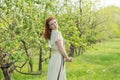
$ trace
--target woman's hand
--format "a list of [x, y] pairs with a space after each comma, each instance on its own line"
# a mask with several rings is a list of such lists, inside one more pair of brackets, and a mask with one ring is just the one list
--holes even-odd
[[73, 58], [72, 57], [68, 57], [66, 60], [66, 61], [71, 62], [73, 61]]

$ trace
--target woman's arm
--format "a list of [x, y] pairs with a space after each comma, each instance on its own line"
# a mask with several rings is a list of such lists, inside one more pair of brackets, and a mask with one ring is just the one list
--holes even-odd
[[72, 62], [72, 57], [69, 57], [66, 53], [66, 51], [63, 45], [63, 44], [62, 40], [58, 39], [56, 42], [56, 44], [61, 55], [65, 57], [63, 58], [66, 58], [67, 61]]

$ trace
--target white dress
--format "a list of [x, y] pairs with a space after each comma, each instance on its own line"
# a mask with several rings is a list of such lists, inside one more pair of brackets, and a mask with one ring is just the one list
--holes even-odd
[[49, 44], [52, 50], [52, 54], [51, 58], [49, 62], [48, 69], [48, 80], [66, 80], [66, 74], [64, 62], [64, 58], [63, 57], [58, 50], [56, 45], [55, 42], [56, 41], [59, 39], [61, 39], [63, 42], [63, 38], [61, 34], [58, 30], [52, 30], [51, 34], [51, 38], [49, 42]]

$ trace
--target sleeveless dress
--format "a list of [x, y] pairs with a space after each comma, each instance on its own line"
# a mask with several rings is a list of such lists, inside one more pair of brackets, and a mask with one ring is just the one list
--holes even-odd
[[58, 39], [62, 40], [63, 43], [63, 38], [61, 34], [58, 30], [52, 30], [51, 34], [51, 38], [49, 42], [49, 46], [51, 47], [52, 53], [51, 59], [50, 59], [48, 67], [48, 79], [46, 80], [66, 80], [66, 74], [64, 62], [64, 58], [63, 57], [58, 50], [57, 45], [56, 46], [55, 41], [59, 40]]

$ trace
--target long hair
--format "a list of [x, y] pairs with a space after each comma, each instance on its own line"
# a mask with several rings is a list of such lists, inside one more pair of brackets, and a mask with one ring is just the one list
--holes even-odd
[[49, 24], [50, 21], [56, 19], [56, 18], [52, 16], [48, 18], [47, 17], [45, 24], [45, 26], [44, 37], [46, 40], [50, 40], [51, 32], [51, 30]]

